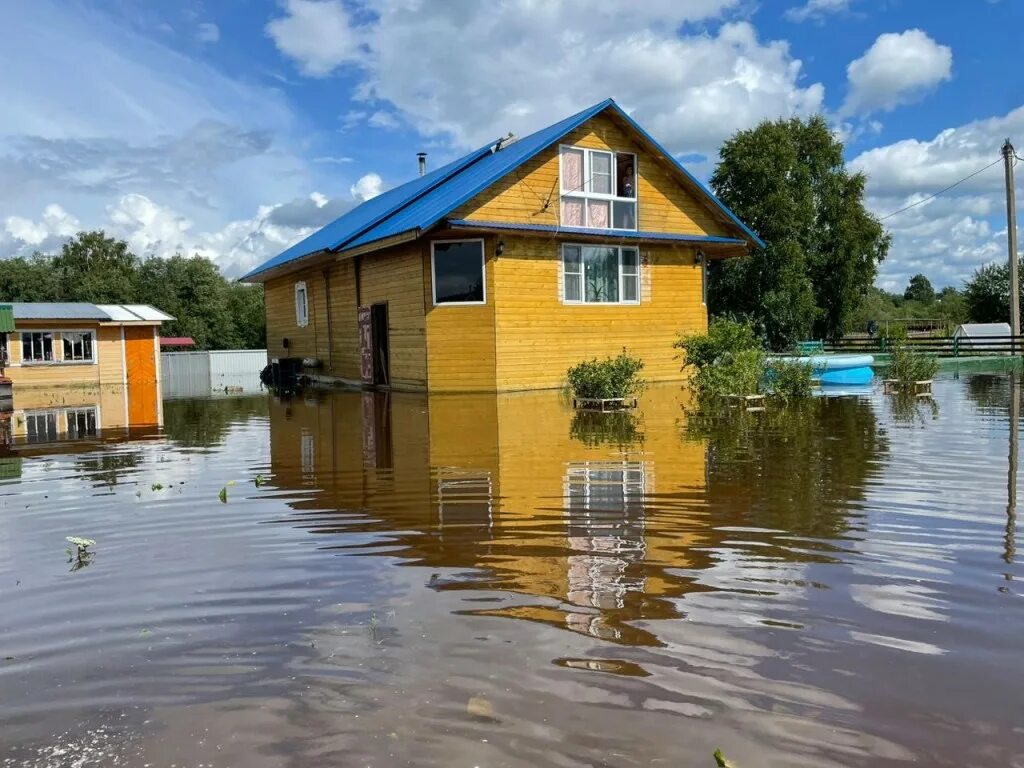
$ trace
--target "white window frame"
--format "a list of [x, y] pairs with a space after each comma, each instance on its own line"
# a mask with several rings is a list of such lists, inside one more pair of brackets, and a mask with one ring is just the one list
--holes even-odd
[[[94, 364], [96, 361], [96, 333], [91, 330], [68, 330], [60, 332], [60, 341], [61, 355], [60, 362], [70, 364]], [[88, 335], [90, 338], [90, 356], [87, 358], [76, 359], [67, 357], [65, 352], [64, 345], [65, 339], [69, 336], [74, 336], [76, 335], [83, 336]], [[84, 339], [82, 342], [84, 350]]]
[[[431, 241], [431, 277], [432, 299], [434, 307], [478, 306], [487, 305], [487, 294], [486, 257], [485, 242], [483, 238], [457, 238]], [[454, 302], [438, 302], [436, 291], [437, 287], [436, 272], [436, 260], [435, 245], [446, 243], [480, 243], [482, 291], [482, 301]]]
[[[294, 287], [296, 322], [297, 326], [301, 328], [307, 327], [309, 323], [309, 313], [308, 309], [309, 301], [308, 289], [305, 281], [297, 281]], [[300, 293], [302, 298], [300, 305]]]
[[706, 308], [708, 301], [708, 281], [707, 262], [708, 260], [706, 254], [702, 256], [700, 265], [701, 269], [702, 293], [702, 303]]
[[[86, 434], [79, 434], [75, 437], [81, 438], [85, 438], [97, 436], [100, 430], [100, 420], [98, 406], [78, 406], [64, 409], [65, 434], [70, 436], [71, 432], [70, 426], [72, 418], [80, 414], [86, 417], [87, 424]], [[92, 434], [88, 434], [88, 422], [91, 417], [92, 423]]]
[[[561, 200], [567, 197], [581, 201], [583, 208], [583, 221], [582, 228], [597, 229], [589, 225], [588, 199], [609, 202], [608, 218], [609, 226], [599, 229], [613, 231], [638, 231], [639, 217], [639, 200], [637, 179], [639, 178], [638, 155], [632, 152], [618, 152], [613, 150], [593, 149], [571, 145], [559, 144], [559, 187], [560, 191], [559, 210], [559, 218], [561, 222]], [[584, 179], [583, 189], [565, 189], [564, 184], [565, 174], [562, 166], [563, 154], [567, 150], [582, 152], [584, 156], [582, 172]], [[612, 194], [592, 192], [592, 156], [595, 154], [611, 155], [611, 182]], [[634, 185], [634, 197], [618, 196], [617, 159], [619, 155], [630, 155], [633, 159]], [[634, 226], [630, 228], [614, 227], [614, 202], [632, 203], [634, 207]]]
[[[54, 331], [38, 329], [27, 330], [19, 331], [19, 343], [21, 346], [21, 364], [29, 366], [38, 365], [53, 365], [62, 361], [58, 358], [58, 348], [62, 349], [62, 343], [59, 343], [57, 335]], [[49, 334], [51, 343], [51, 360], [44, 359], [26, 358], [24, 352], [24, 335], [28, 335], [39, 334]]]
[[[560, 257], [562, 261], [561, 279], [562, 279], [561, 291], [563, 303], [572, 306], [636, 306], [641, 303], [642, 281], [641, 254], [638, 246], [629, 246], [571, 243], [562, 243]], [[614, 302], [586, 302], [585, 268], [582, 249], [589, 248], [608, 248], [616, 250], [618, 262], [618, 292], [619, 300]], [[566, 284], [567, 268], [565, 251], [567, 247], [580, 248], [580, 272], [572, 274], [580, 274], [581, 289], [579, 300], [572, 300], [567, 298]], [[623, 300], [624, 293], [623, 250], [632, 250], [636, 255], [636, 300]]]

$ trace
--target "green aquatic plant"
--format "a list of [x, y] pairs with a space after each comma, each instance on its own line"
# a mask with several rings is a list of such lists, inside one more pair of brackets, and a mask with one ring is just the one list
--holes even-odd
[[734, 764], [727, 760], [721, 749], [717, 749], [713, 754], [716, 764], [720, 768], [736, 768]]
[[163, 490], [164, 486], [160, 483], [155, 483], [151, 486], [151, 490], [155, 492]]
[[257, 474], [254, 478], [254, 483], [256, 487], [260, 487], [264, 485], [267, 481], [262, 474]]
[[642, 390], [644, 383], [639, 374], [644, 366], [642, 360], [630, 356], [625, 349], [617, 357], [600, 360], [594, 359], [582, 362], [569, 369], [567, 373], [568, 386], [574, 397], [581, 399], [614, 399], [632, 397]]
[[225, 485], [220, 491], [218, 495], [219, 500], [223, 503], [227, 504], [227, 488]]
[[93, 553], [89, 551], [89, 547], [94, 547], [96, 543], [94, 540], [86, 538], [74, 536], [67, 536], [66, 540], [71, 546], [66, 551], [68, 558], [67, 562], [73, 566], [69, 569], [73, 572], [85, 567], [90, 563]]

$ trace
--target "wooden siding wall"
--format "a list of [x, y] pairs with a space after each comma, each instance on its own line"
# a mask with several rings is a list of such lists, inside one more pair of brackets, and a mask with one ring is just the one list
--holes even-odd
[[[7, 368], [7, 374], [18, 387], [104, 386], [111, 385], [121, 386], [124, 382], [124, 361], [122, 353], [120, 326], [44, 320], [35, 322], [25, 321], [18, 322], [16, 331], [8, 335], [8, 348], [11, 366]], [[91, 331], [94, 335], [94, 354], [97, 363], [78, 363], [22, 364], [21, 331], [53, 331], [55, 356], [62, 352], [60, 331]]]
[[[360, 379], [360, 356], [357, 319], [357, 306], [387, 302], [388, 308], [391, 383], [397, 387], [422, 388], [426, 386], [427, 366], [422, 244], [413, 243], [396, 246], [367, 256], [340, 260], [328, 267], [301, 271], [269, 281], [265, 284], [268, 346], [269, 357], [314, 357], [322, 361], [324, 374], [352, 381]], [[304, 327], [297, 326], [294, 299], [295, 283], [306, 281], [309, 324]], [[357, 301], [356, 268], [359, 272], [359, 296]], [[290, 341], [287, 350], [281, 342], [286, 338]]]
[[[433, 306], [433, 297], [430, 243], [424, 239], [422, 260], [424, 280], [423, 301], [426, 308], [428, 380], [431, 392], [479, 392], [495, 390], [495, 300], [498, 289], [495, 282], [494, 238], [484, 238], [486, 303], [482, 305]], [[449, 235], [436, 240], [461, 239], [456, 236]]]
[[[610, 117], [597, 116], [565, 137], [560, 144], [633, 153], [637, 155], [637, 177], [638, 229], [645, 231], [692, 234], [725, 235], [731, 234], [708, 206], [682, 187], [676, 172], [670, 169], [667, 162], [645, 151], [619, 123]], [[550, 147], [459, 209], [451, 218], [462, 219], [554, 225], [560, 224], [559, 145]], [[550, 195], [550, 204], [545, 211], [542, 204]]]
[[708, 317], [702, 301], [701, 268], [695, 263], [693, 249], [673, 246], [641, 247], [643, 289], [639, 305], [564, 305], [559, 298], [560, 244], [550, 238], [505, 237], [505, 254], [496, 261], [495, 280], [496, 387], [498, 391], [563, 386], [567, 369], [579, 361], [616, 355], [624, 348], [645, 362], [643, 377], [651, 381], [682, 380], [678, 351], [672, 346], [680, 333], [705, 331]]

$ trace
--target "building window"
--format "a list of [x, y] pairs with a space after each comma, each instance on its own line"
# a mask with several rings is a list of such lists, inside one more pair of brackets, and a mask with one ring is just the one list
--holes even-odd
[[565, 303], [605, 303], [634, 304], [639, 303], [639, 254], [636, 248], [626, 247], [564, 245], [562, 250], [563, 264], [563, 294]]
[[561, 204], [561, 226], [585, 228], [637, 230], [636, 170], [636, 158], [635, 154], [570, 147], [562, 147], [560, 154]]
[[78, 408], [76, 409], [69, 409], [65, 412], [67, 423], [67, 436], [72, 439], [78, 438], [95, 437], [97, 433], [96, 408]]
[[52, 411], [25, 414], [26, 430], [26, 441], [35, 443], [56, 441], [58, 433], [57, 424], [57, 413]]
[[434, 304], [482, 304], [486, 303], [485, 278], [485, 263], [483, 239], [460, 241], [441, 241], [432, 243], [432, 276]]
[[93, 334], [89, 332], [61, 332], [63, 348], [63, 360], [67, 362], [71, 361], [80, 362], [93, 362]]
[[300, 281], [295, 284], [295, 301], [296, 321], [297, 327], [304, 327], [308, 326], [309, 317], [308, 316], [308, 295], [306, 283], [304, 281]]
[[701, 271], [702, 303], [706, 306], [708, 302], [708, 276], [707, 257], [702, 255], [700, 266]]
[[22, 346], [22, 362], [29, 363], [51, 362], [54, 360], [53, 353], [53, 335], [49, 332], [25, 332], [21, 334]]

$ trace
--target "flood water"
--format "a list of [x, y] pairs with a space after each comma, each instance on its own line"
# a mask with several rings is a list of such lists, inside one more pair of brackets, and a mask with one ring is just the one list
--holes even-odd
[[[635, 418], [576, 416], [557, 393], [445, 397], [335, 393], [281, 401], [268, 397], [164, 402], [162, 430], [14, 444], [5, 455], [0, 489], [0, 766], [704, 766], [718, 747], [739, 766], [1024, 766], [1024, 606], [1016, 529], [1016, 447], [1021, 385], [1006, 374], [967, 374], [936, 381], [934, 400], [901, 401], [882, 395], [818, 400], [802, 409], [704, 417], [687, 414], [688, 398], [677, 386], [649, 389]], [[65, 536], [89, 537], [97, 542], [84, 559], [65, 552]]]

